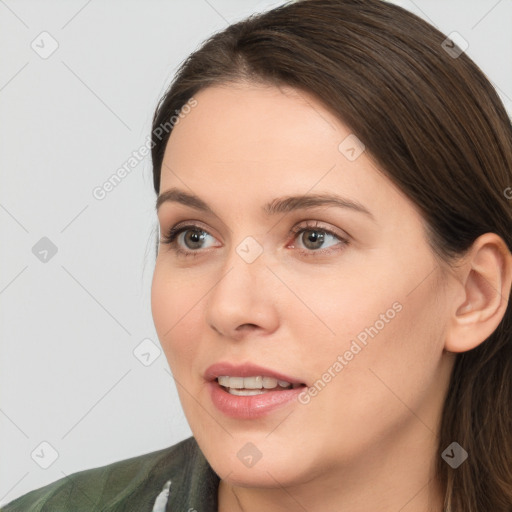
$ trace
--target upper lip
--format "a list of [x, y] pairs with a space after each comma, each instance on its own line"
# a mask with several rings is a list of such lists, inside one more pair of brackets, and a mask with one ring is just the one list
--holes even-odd
[[294, 384], [303, 384], [304, 382], [299, 379], [293, 377], [272, 369], [250, 363], [234, 364], [227, 362], [218, 362], [208, 367], [205, 372], [204, 376], [206, 380], [211, 381], [215, 380], [219, 376], [242, 377], [260, 376], [267, 377], [271, 377]]

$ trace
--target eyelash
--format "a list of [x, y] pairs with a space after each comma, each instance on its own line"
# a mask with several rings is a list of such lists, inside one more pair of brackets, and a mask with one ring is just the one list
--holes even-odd
[[[182, 233], [189, 230], [209, 233], [198, 225], [191, 224], [178, 227], [173, 227], [165, 234], [159, 242], [169, 245], [174, 252], [179, 256], [190, 257], [198, 257], [202, 251], [198, 250], [193, 251], [185, 250], [178, 246], [176, 238]], [[342, 246], [349, 246], [349, 240], [340, 236], [329, 229], [323, 228], [316, 223], [312, 224], [308, 224], [300, 226], [295, 226], [289, 231], [288, 236], [294, 235], [294, 239], [300, 234], [306, 231], [314, 231], [330, 235], [336, 238], [340, 241]], [[298, 249], [299, 253], [305, 256], [315, 256], [319, 254], [324, 255], [336, 250], [334, 246], [326, 249], [312, 250]]]

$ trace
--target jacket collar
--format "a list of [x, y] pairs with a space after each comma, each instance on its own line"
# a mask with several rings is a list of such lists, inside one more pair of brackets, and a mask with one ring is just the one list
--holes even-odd
[[190, 509], [202, 512], [217, 512], [218, 508], [218, 488], [220, 481], [219, 477], [213, 470], [201, 451], [195, 439], [191, 438], [189, 442], [184, 447], [183, 467], [178, 471], [174, 471], [174, 476], [171, 481], [167, 506], [165, 512], [189, 511]]

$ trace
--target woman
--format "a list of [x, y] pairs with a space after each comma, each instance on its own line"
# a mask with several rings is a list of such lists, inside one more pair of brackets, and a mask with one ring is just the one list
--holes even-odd
[[512, 211], [512, 127], [501, 101], [479, 68], [447, 37], [409, 12], [379, 0], [301, 0], [242, 21], [213, 36], [185, 61], [159, 104], [153, 120], [152, 157], [160, 236], [152, 287], [152, 315], [194, 437], [167, 449], [78, 473], [23, 496], [5, 507], [4, 511], [89, 510], [219, 511], [290, 510], [503, 512], [512, 510], [512, 311], [508, 305], [512, 283]]

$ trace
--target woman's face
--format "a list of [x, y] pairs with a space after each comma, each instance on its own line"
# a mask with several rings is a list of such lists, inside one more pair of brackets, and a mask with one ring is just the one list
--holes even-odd
[[[166, 148], [161, 177], [160, 195], [174, 189], [182, 193], [161, 203], [158, 214], [162, 238], [173, 227], [187, 227], [170, 244], [160, 243], [152, 287], [152, 310], [157, 333], [174, 376], [185, 413], [193, 433], [207, 459], [220, 477], [238, 485], [292, 485], [329, 474], [342, 474], [345, 468], [368, 475], [369, 465], [400, 449], [412, 457], [435, 450], [435, 435], [453, 361], [443, 349], [449, 298], [440, 278], [440, 269], [426, 241], [421, 217], [415, 207], [378, 169], [347, 127], [308, 94], [290, 89], [239, 84], [205, 88], [195, 98], [197, 104], [176, 124]], [[346, 203], [335, 204], [319, 197], [336, 196]]]

